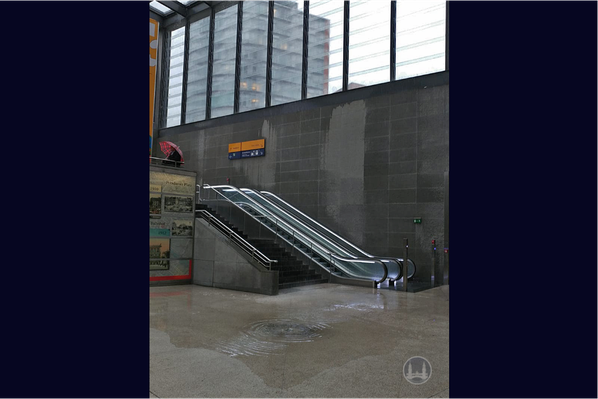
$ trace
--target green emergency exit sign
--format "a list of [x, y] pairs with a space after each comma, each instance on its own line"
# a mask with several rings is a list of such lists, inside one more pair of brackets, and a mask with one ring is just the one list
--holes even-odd
[[414, 218], [413, 221], [414, 224], [421, 224], [421, 220], [423, 219], [420, 218]]

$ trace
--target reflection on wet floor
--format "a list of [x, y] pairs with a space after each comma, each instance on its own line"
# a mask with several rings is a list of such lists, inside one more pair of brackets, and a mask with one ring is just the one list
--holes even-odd
[[[430, 281], [426, 281], [414, 280], [416, 281], [408, 280], [407, 292], [415, 293], [435, 288], [442, 285], [438, 282]], [[404, 291], [403, 286], [403, 280], [399, 279], [394, 285], [388, 283], [388, 280], [380, 284], [380, 289], [392, 290], [397, 291]]]
[[[405, 294], [388, 287], [376, 289], [327, 284], [282, 290], [276, 297], [198, 286], [152, 287], [150, 301], [150, 389], [160, 397], [429, 397], [448, 390], [448, 286]], [[417, 387], [407, 382], [399, 373], [406, 360], [414, 356], [424, 356], [434, 368], [434, 375], [429, 381]], [[389, 382], [380, 387], [370, 381], [381, 379]], [[234, 376], [229, 376], [225, 370], [234, 370]], [[341, 385], [330, 381], [344, 381]], [[410, 287], [419, 288], [414, 282]]]

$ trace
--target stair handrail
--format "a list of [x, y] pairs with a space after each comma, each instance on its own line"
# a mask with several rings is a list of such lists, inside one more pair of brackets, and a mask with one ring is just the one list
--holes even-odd
[[[294, 233], [294, 229], [282, 220], [270, 214], [270, 212], [254, 201], [234, 186], [226, 185], [211, 186], [208, 184], [204, 184], [201, 188], [210, 189], [226, 201], [232, 204], [257, 221], [266, 228], [269, 227], [258, 218], [270, 219], [275, 222], [276, 226], [281, 226], [281, 230], [285, 226], [286, 228]], [[255, 216], [248, 212], [241, 206], [237, 203], [233, 202], [228, 198], [216, 190], [214, 188], [221, 188], [226, 187], [240, 194], [248, 200], [248, 202], [242, 204], [255, 209], [258, 213], [262, 214], [259, 216]], [[296, 232], [313, 245], [319, 248], [328, 255], [330, 254], [327, 249], [321, 246], [317, 243], [304, 236], [301, 232]], [[278, 237], [278, 230], [274, 232]], [[210, 199], [199, 199], [203, 200], [201, 201]]]
[[[248, 200], [247, 205], [257, 209], [261, 213], [270, 218], [276, 221], [276, 225], [286, 229], [295, 235], [300, 236], [309, 244], [313, 251], [314, 246], [329, 257], [333, 255], [333, 253], [319, 244], [295, 229], [283, 220], [272, 215], [271, 212], [261, 206], [236, 187], [228, 185], [218, 185], [214, 186], [204, 183], [201, 188], [206, 189], [210, 189], [226, 201], [231, 203], [256, 220], [261, 224], [268, 229], [270, 229], [268, 226], [253, 215], [231, 200], [221, 193], [216, 190], [216, 188], [228, 189], [234, 191]], [[349, 271], [344, 267], [339, 266], [338, 268], [353, 278], [364, 278], [360, 276], [356, 276], [354, 272]], [[385, 279], [388, 274], [387, 266], [383, 262], [379, 262], [384, 271]], [[295, 243], [291, 243], [294, 248]], [[288, 242], [283, 236], [282, 238]], [[374, 277], [373, 281], [377, 281]], [[354, 262], [357, 263], [364, 263], [362, 262]], [[298, 247], [297, 250], [301, 251]]]
[[279, 261], [270, 259], [242, 237], [227, 226], [215, 217], [205, 210], [198, 210], [197, 212], [201, 214], [204, 219], [208, 222], [208, 224], [221, 231], [223, 234], [228, 235], [229, 239], [236, 244], [245, 252], [252, 256], [252, 259], [256, 260], [260, 264], [270, 270], [272, 263], [276, 263]]
[[[316, 225], [327, 233], [335, 237], [355, 250], [369, 258], [373, 258], [378, 259], [385, 261], [391, 261], [396, 262], [399, 266], [402, 273], [402, 263], [405, 261], [401, 258], [386, 257], [371, 255], [326, 227], [317, 221], [295, 207], [275, 194], [268, 191], [259, 191], [259, 193], [269, 195], [273, 197], [277, 200], [281, 202], [303, 217], [307, 219], [312, 223]], [[272, 201], [270, 201], [264, 195], [264, 199], [272, 203]], [[396, 280], [401, 278], [401, 272], [395, 281]], [[392, 281], [394, 279], [389, 279]], [[410, 261], [411, 259], [407, 260]]]
[[[307, 241], [309, 242], [311, 247], [315, 246], [317, 248], [326, 253], [328, 257], [331, 252], [300, 232], [296, 230], [282, 219], [278, 218], [270, 213], [269, 211], [258, 204], [237, 188], [233, 186], [224, 185], [212, 186], [205, 184], [203, 186], [204, 189], [208, 188], [213, 190], [218, 195], [235, 206], [254, 219], [255, 219], [262, 225], [267, 228], [270, 228], [258, 219], [263, 218], [272, 220], [276, 225], [291, 231], [295, 235], [303, 237]], [[254, 209], [262, 215], [257, 216], [253, 215], [245, 210], [244, 208], [237, 203], [233, 202], [214, 188], [226, 187], [235, 191], [240, 194], [249, 201], [241, 203], [243, 205]], [[278, 238], [278, 230], [276, 229], [275, 233]]]

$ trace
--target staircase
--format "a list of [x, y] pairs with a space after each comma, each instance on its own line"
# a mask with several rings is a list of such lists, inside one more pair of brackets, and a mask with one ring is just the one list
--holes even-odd
[[327, 283], [329, 278], [323, 276], [319, 271], [304, 263], [279, 244], [269, 239], [251, 239], [219, 214], [209, 207], [203, 204], [196, 204], [196, 210], [205, 209], [219, 220], [269, 258], [278, 262], [272, 265], [271, 269], [279, 271], [279, 290], [282, 289], [314, 284]]

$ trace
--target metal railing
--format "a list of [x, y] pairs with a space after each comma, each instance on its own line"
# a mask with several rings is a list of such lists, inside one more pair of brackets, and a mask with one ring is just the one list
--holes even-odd
[[[319, 257], [325, 260], [330, 259], [330, 264], [333, 273], [337, 268], [348, 276], [353, 278], [362, 279], [372, 279], [377, 285], [388, 277], [388, 269], [386, 265], [383, 261], [376, 259], [367, 259], [349, 258], [335, 253], [322, 246], [281, 219], [273, 215], [267, 210], [253, 200], [240, 190], [235, 187], [226, 185], [211, 186], [205, 183], [203, 186], [197, 185], [198, 189], [198, 197], [199, 201], [211, 201], [211, 198], [202, 198], [201, 189], [212, 190], [207, 193], [213, 192], [216, 193], [216, 200], [223, 200], [234, 205], [257, 221], [263, 226], [276, 234], [276, 241], [279, 237], [291, 245], [292, 251], [296, 250], [313, 259], [313, 254], [317, 252]], [[358, 276], [355, 271], [349, 270], [345, 265], [334, 263], [333, 258], [343, 262], [365, 264], [379, 264], [382, 268], [384, 277], [381, 280], [371, 276]], [[247, 201], [233, 201], [216, 189], [229, 190], [239, 195]], [[300, 243], [305, 247], [310, 249], [309, 255], [296, 245]], [[258, 215], [254, 215], [245, 208], [253, 208]], [[289, 237], [288, 239], [279, 234], [279, 230], [286, 233]], [[275, 225], [271, 227], [265, 221], [269, 220]], [[400, 264], [397, 263], [400, 269]]]
[[[170, 160], [165, 158], [149, 157], [150, 161], [150, 165], [151, 164], [163, 166], [168, 166], [179, 167], [180, 165], [184, 165], [184, 161], [180, 161]], [[164, 165], [163, 162], [167, 162]], [[158, 160], [160, 162], [158, 165]]]
[[198, 213], [207, 221], [209, 225], [215, 228], [228, 237], [230, 241], [234, 243], [238, 246], [245, 252], [251, 256], [253, 260], [254, 260], [269, 270], [271, 270], [272, 263], [276, 263], [279, 261], [270, 259], [239, 235], [215, 217], [205, 210], [199, 210], [195, 213]]
[[[294, 221], [305, 230], [316, 236], [323, 242], [330, 247], [335, 248], [336, 251], [344, 253], [343, 257], [349, 259], [351, 258], [356, 259], [367, 258], [380, 260], [386, 264], [397, 264], [396, 268], [393, 266], [388, 272], [389, 282], [394, 282], [402, 277], [403, 267], [403, 259], [399, 258], [387, 257], [370, 255], [323, 226], [294, 207], [273, 194], [266, 191], [266, 193], [277, 199], [293, 213], [299, 214], [304, 220], [299, 220], [296, 216], [291, 214], [284, 209], [280, 205], [273, 202], [267, 198], [262, 192], [241, 188], [241, 191], [253, 193], [270, 206], [279, 210], [287, 218]], [[305, 219], [309, 223], [314, 224], [323, 230], [325, 235], [323, 235], [313, 227], [304, 223]], [[343, 243], [354, 249], [363, 256], [356, 255], [350, 250], [343, 246]], [[342, 241], [340, 244], [334, 241], [335, 237]], [[415, 266], [413, 262], [409, 260], [413, 265], [415, 271]]]

